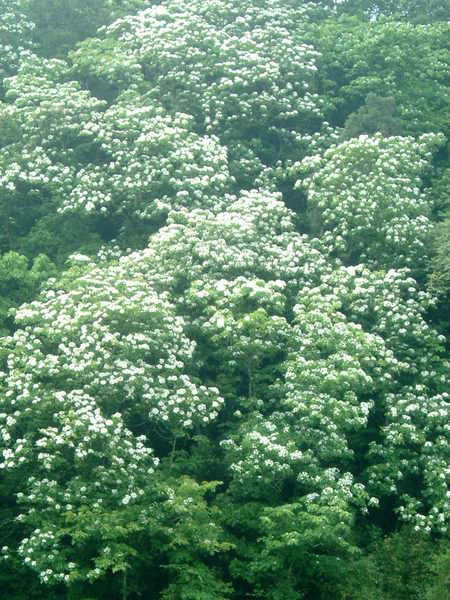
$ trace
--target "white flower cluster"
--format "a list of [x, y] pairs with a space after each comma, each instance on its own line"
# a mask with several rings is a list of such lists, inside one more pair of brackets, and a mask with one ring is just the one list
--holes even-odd
[[364, 331], [360, 324], [349, 321], [340, 311], [336, 297], [324, 295], [316, 288], [311, 290], [303, 289], [294, 310], [295, 318], [289, 350], [290, 355], [286, 364], [286, 389], [285, 406], [295, 418], [295, 426], [305, 448], [309, 448], [322, 465], [353, 455], [348, 446], [347, 433], [363, 429], [366, 425], [369, 412], [373, 405], [372, 396], [375, 377], [383, 378], [382, 368], [388, 355], [382, 339]]
[[67, 65], [61, 60], [44, 60], [28, 51], [21, 54], [22, 62], [17, 75], [5, 80], [6, 96], [10, 103], [0, 105], [0, 119], [11, 133], [2, 142], [0, 153], [0, 187], [7, 201], [14, 204], [25, 195], [29, 202], [38, 204], [49, 196], [61, 198], [70, 194], [78, 167], [76, 152], [84, 145], [93, 144], [93, 136], [85, 131], [85, 123], [97, 123], [105, 106], [104, 102], [91, 97], [89, 93], [81, 90], [77, 82], [67, 82]]
[[176, 316], [166, 298], [155, 293], [146, 279], [145, 262], [135, 261], [136, 256], [130, 255], [116, 265], [104, 268], [88, 268], [87, 273], [74, 282], [71, 290], [48, 290], [41, 299], [16, 311], [16, 321], [23, 327], [14, 336], [3, 340], [4, 346], [15, 349], [8, 357], [9, 374], [6, 395], [11, 406], [21, 407], [30, 403], [30, 397], [19, 387], [24, 381], [24, 371], [29, 373], [32, 380], [33, 398], [31, 402], [36, 405], [45, 400], [40, 398], [46, 387], [42, 382], [48, 380], [56, 387], [64, 390], [81, 389], [94, 397], [102, 409], [119, 405], [124, 415], [138, 412], [146, 419], [150, 418], [176, 431], [213, 419], [217, 412], [210, 413], [205, 410], [213, 402], [219, 407], [221, 401], [217, 391], [196, 383], [189, 374], [189, 365], [195, 345], [183, 333], [183, 319]]
[[[321, 244], [317, 239], [310, 243], [306, 237], [295, 232], [291, 213], [282, 202], [281, 194], [262, 190], [243, 191], [239, 197], [227, 196], [227, 209], [215, 214], [208, 210], [180, 210], [169, 214], [168, 225], [151, 238], [149, 247], [144, 253], [153, 257], [155, 275], [154, 284], [157, 289], [175, 290], [173, 301], [188, 303], [188, 310], [196, 302], [207, 304], [195, 293], [199, 286], [210, 286], [211, 290], [241, 277], [254, 281], [252, 285], [258, 287], [257, 280], [263, 280], [284, 295], [294, 297], [305, 282], [317, 282], [322, 272], [333, 270], [321, 252]], [[193, 285], [191, 297], [185, 299], [181, 292]], [[277, 294], [277, 313], [283, 303], [281, 296]]]
[[[434, 393], [423, 383], [413, 386], [406, 386], [397, 394], [388, 394], [387, 401], [389, 407], [386, 423], [383, 429], [383, 443], [373, 444], [371, 449], [376, 461], [371, 473], [371, 483], [377, 491], [390, 495], [399, 494], [401, 498], [399, 513], [402, 519], [413, 524], [418, 528], [428, 533], [432, 530], [447, 534], [450, 515], [450, 498], [449, 494], [450, 472], [448, 457], [450, 450], [450, 427], [449, 423], [450, 399], [448, 392]], [[422, 489], [419, 498], [403, 485], [406, 479], [421, 481]], [[441, 388], [448, 388], [449, 377], [435, 373], [435, 377], [441, 380]], [[427, 511], [427, 504], [431, 506], [431, 510]]]
[[[367, 335], [378, 348], [377, 356], [365, 356], [362, 348], [356, 344], [352, 353], [352, 369], [361, 358], [374, 377], [368, 393], [377, 406], [385, 406], [385, 425], [381, 430], [383, 441], [372, 445], [372, 461], [368, 486], [376, 494], [395, 494], [399, 500], [398, 512], [402, 519], [413, 522], [425, 532], [433, 529], [444, 532], [450, 516], [448, 494], [448, 451], [450, 444], [450, 430], [448, 424], [450, 365], [440, 357], [445, 338], [434, 331], [423, 318], [427, 307], [433, 304], [433, 299], [417, 289], [417, 283], [404, 271], [391, 270], [386, 273], [373, 273], [363, 266], [335, 270], [332, 276], [326, 276], [319, 288], [311, 293], [318, 293], [350, 320], [362, 329], [360, 339]], [[412, 493], [409, 482], [412, 477], [420, 483]], [[304, 289], [302, 302], [308, 302], [308, 292]], [[432, 507], [429, 511], [425, 511], [425, 503]]]
[[[237, 438], [224, 441], [233, 474], [233, 486], [239, 486], [239, 494], [262, 495], [264, 487], [269, 495], [289, 477], [296, 479], [311, 511], [317, 510], [327, 503], [322, 499], [337, 495], [341, 502], [328, 508], [330, 518], [334, 510], [351, 512], [356, 504], [364, 511], [369, 498], [362, 484], [351, 481], [344, 500], [339, 487], [349, 474], [340, 474], [338, 469], [333, 470], [333, 485], [329, 484], [331, 471], [326, 467], [340, 460], [351, 460], [352, 454], [348, 441], [349, 433], [364, 429], [373, 402], [370, 398], [374, 382], [372, 376], [384, 362], [386, 352], [382, 338], [363, 331], [361, 325], [347, 320], [339, 310], [339, 300], [330, 296], [322, 296], [319, 287], [304, 286], [299, 296], [299, 303], [294, 309], [295, 319], [287, 338], [289, 355], [285, 367], [284, 399], [281, 404], [283, 412], [260, 418], [259, 422], [244, 425]], [[270, 441], [264, 435], [267, 430], [271, 432]], [[254, 441], [263, 440], [259, 445]]]
[[227, 152], [214, 136], [200, 136], [192, 132], [192, 117], [182, 114], [169, 115], [151, 99], [138, 100], [134, 91], [126, 93], [106, 111], [106, 103], [93, 97], [76, 82], [69, 80], [68, 65], [60, 60], [43, 60], [30, 53], [22, 53], [23, 62], [17, 76], [7, 79], [7, 97], [11, 103], [0, 106], [0, 119], [7, 123], [11, 133], [0, 150], [0, 189], [5, 190], [9, 203], [25, 195], [37, 204], [50, 196], [60, 212], [78, 211], [96, 218], [100, 215], [123, 219], [122, 229], [130, 235], [136, 222], [156, 220], [159, 225], [169, 210], [187, 206], [220, 209], [224, 204], [224, 197], [234, 182], [228, 171]]
[[150, 104], [139, 105], [134, 94], [126, 94], [103, 114], [101, 122], [85, 124], [85, 133], [94, 136], [96, 143], [106, 155], [104, 164], [89, 163], [78, 170], [71, 192], [61, 207], [61, 211], [81, 208], [88, 212], [115, 213], [124, 219], [151, 220], [161, 214], [184, 207], [221, 208], [225, 194], [232, 183], [228, 170], [226, 149], [213, 137], [199, 136], [190, 131], [192, 119], [183, 114], [167, 115], [163, 109]]
[[443, 141], [442, 135], [424, 135], [419, 139], [397, 137], [385, 138], [378, 134], [372, 137], [364, 135], [329, 148], [322, 156], [317, 155], [305, 158], [301, 163], [297, 163], [293, 169], [307, 172], [308, 176], [297, 184], [307, 189], [309, 203], [317, 212], [322, 240], [329, 248], [331, 253], [341, 258], [348, 264], [364, 263], [376, 266], [422, 268], [427, 255], [426, 242], [432, 226], [429, 219], [430, 207], [426, 195], [420, 191], [422, 183], [420, 177], [429, 166], [432, 154], [431, 149]]
[[96, 523], [104, 512], [125, 510], [137, 505], [140, 512], [147, 510], [142, 499], [154, 486], [152, 474], [157, 462], [149, 447], [153, 440], [131, 433], [136, 423], [147, 431], [158, 431], [165, 437], [179, 437], [214, 421], [223, 405], [218, 389], [200, 384], [196, 377], [193, 356], [195, 344], [184, 335], [184, 323], [164, 294], [158, 295], [148, 282], [152, 264], [143, 252], [123, 258], [114, 264], [97, 267], [80, 254], [72, 257], [73, 267], [64, 280], [67, 289], [46, 289], [38, 301], [23, 306], [16, 312], [17, 332], [0, 340], [0, 356], [5, 369], [0, 376], [1, 398], [0, 430], [1, 468], [7, 471], [23, 469], [34, 476], [23, 478], [18, 497], [25, 510], [18, 518], [29, 526], [39, 526], [42, 532], [31, 536], [22, 543], [20, 551], [28, 564], [39, 572], [44, 582], [64, 581], [81, 574], [66, 567], [67, 544], [52, 536], [75, 513], [86, 535], [95, 535], [83, 515], [87, 507], [96, 512]]
[[333, 522], [337, 522], [342, 526], [346, 523], [351, 525], [353, 516], [353, 507], [358, 506], [363, 512], [367, 512], [367, 506], [375, 506], [379, 503], [375, 497], [369, 497], [362, 484], [355, 483], [353, 475], [348, 472], [341, 473], [338, 468], [330, 467], [323, 470], [320, 480], [320, 487], [317, 487], [318, 478], [307, 473], [300, 473], [298, 479], [302, 484], [318, 490], [305, 495], [304, 501], [307, 511], [312, 515], [320, 515]]
[[235, 437], [224, 440], [221, 444], [226, 454], [226, 460], [230, 462], [230, 470], [233, 476], [230, 488], [231, 493], [239, 498], [262, 499], [271, 503], [280, 499], [285, 483], [295, 481], [298, 488], [297, 496], [305, 515], [319, 515], [330, 523], [350, 522], [356, 507], [365, 513], [368, 506], [377, 505], [377, 499], [369, 496], [363, 485], [354, 481], [352, 474], [347, 472], [342, 473], [337, 467], [327, 467], [327, 462], [321, 462], [314, 449], [314, 443], [305, 431], [297, 429], [295, 418], [288, 414], [275, 413], [269, 418], [256, 414], [255, 418], [243, 425]]
[[233, 280], [219, 280], [213, 284], [195, 280], [186, 294], [185, 308], [193, 315], [192, 323], [213, 342], [222, 367], [227, 363], [232, 369], [237, 366], [247, 368], [247, 372], [258, 368], [262, 360], [277, 352], [283, 352], [285, 346], [288, 328], [287, 320], [282, 316], [286, 299], [283, 293], [285, 285], [282, 281], [266, 281], [239, 277]]
[[35, 439], [29, 438], [16, 445], [14, 454], [24, 456], [32, 467], [33, 475], [29, 480], [25, 491], [17, 494], [19, 504], [26, 510], [17, 517], [19, 521], [35, 528], [28, 537], [23, 539], [19, 547], [19, 552], [26, 564], [36, 570], [44, 583], [68, 582], [76, 576], [77, 563], [67, 563], [65, 544], [61, 542], [61, 530], [54, 525], [66, 526], [66, 535], [71, 535], [70, 522], [77, 513], [82, 520], [86, 507], [96, 515], [91, 530], [85, 526], [84, 535], [94, 537], [106, 513], [120, 510], [123, 505], [140, 501], [148, 494], [157, 460], [146, 444], [145, 436], [135, 437], [124, 425], [121, 415], [116, 413], [107, 418], [103, 416], [94, 399], [80, 391], [56, 392], [48, 400], [52, 402], [55, 413], [51, 426], [39, 430]]
[[[120, 220], [124, 237], [142, 223], [160, 228], [144, 250], [122, 256], [114, 242], [99, 251], [98, 261], [77, 253], [59, 283], [49, 280], [39, 299], [16, 310], [16, 332], [0, 341], [0, 470], [17, 473], [20, 519], [31, 532], [18, 551], [44, 582], [71, 582], [77, 577], [95, 578], [102, 573], [97, 567], [83, 575], [63, 534], [92, 536], [105, 514], [144, 523], [155, 482], [152, 434], [176, 441], [216, 421], [224, 405], [236, 418], [221, 445], [231, 477], [230, 495], [281, 502], [283, 487], [288, 484], [306, 516], [346, 528], [355, 510], [377, 504], [377, 496], [396, 493], [400, 516], [422, 530], [446, 531], [448, 516], [448, 366], [439, 358], [443, 341], [428, 325], [423, 315], [433, 299], [419, 290], [409, 271], [390, 267], [420, 267], [429, 230], [427, 198], [420, 192], [421, 178], [439, 137], [407, 138], [360, 137], [303, 160], [288, 173], [284, 167], [292, 154], [302, 159], [306, 149], [321, 146], [313, 130], [321, 127], [321, 100], [312, 91], [317, 53], [301, 39], [307, 10], [281, 1], [174, 0], [117, 21], [72, 54], [73, 68], [58, 60], [44, 61], [25, 51], [18, 74], [6, 82], [8, 103], [0, 105], [0, 120], [7, 125], [0, 150], [0, 190], [8, 203], [23, 197], [52, 198], [61, 210]], [[271, 185], [300, 171], [310, 172], [303, 183], [320, 222], [321, 240], [299, 235], [278, 191], [253, 188], [255, 176]], [[366, 429], [372, 410], [383, 417], [380, 444], [372, 444], [368, 480], [356, 481], [350, 473], [355, 437], [373, 435]], [[70, 80], [74, 75], [118, 93], [110, 107]], [[237, 194], [234, 169], [250, 188]], [[203, 385], [199, 375], [205, 374], [218, 385]], [[306, 117], [312, 125], [309, 134], [300, 130]], [[413, 478], [422, 484], [411, 492]]]
[[419, 290], [417, 283], [407, 270], [372, 271], [362, 265], [338, 269], [322, 278], [319, 290], [323, 296], [335, 296], [340, 308], [352, 321], [361, 325], [365, 331], [378, 335], [383, 338], [388, 349], [394, 353], [394, 359], [386, 364], [390, 368], [399, 369], [408, 377], [425, 377], [427, 381], [432, 381], [436, 374], [435, 369], [443, 363], [436, 353], [440, 351], [445, 338], [430, 327], [424, 317], [427, 309], [435, 305], [435, 299], [426, 292]]
[[243, 424], [235, 437], [222, 440], [221, 445], [226, 453], [226, 458], [230, 465], [233, 480], [231, 489], [240, 496], [273, 498], [275, 489], [279, 494], [285, 480], [297, 473], [311, 463], [311, 457], [309, 452], [304, 452], [298, 449], [298, 444], [283, 416], [275, 413], [270, 420], [266, 419], [260, 414], [256, 414], [253, 419]]
[[[151, 491], [152, 479], [146, 475], [146, 486], [136, 479], [156, 466], [147, 441], [133, 436], [122, 424], [147, 422], [177, 438], [216, 419], [223, 403], [217, 388], [201, 386], [193, 375], [205, 360], [184, 332], [185, 328], [209, 340], [228, 362], [258, 364], [288, 349], [285, 382], [278, 385], [277, 413], [257, 395], [253, 404], [234, 398], [235, 408], [250, 412], [236, 431], [221, 443], [232, 478], [230, 490], [234, 495], [259, 498], [278, 493], [286, 481], [293, 482], [308, 514], [326, 513], [331, 522], [376, 502], [368, 493], [383, 494], [388, 472], [398, 490], [400, 515], [422, 527], [444, 530], [448, 518], [444, 482], [449, 433], [444, 412], [446, 375], [437, 355], [441, 341], [422, 318], [429, 300], [405, 271], [373, 272], [363, 267], [336, 267], [308, 240], [294, 231], [291, 215], [276, 194], [255, 190], [229, 198], [226, 211], [182, 210], [169, 212], [168, 224], [153, 236], [147, 249], [98, 266], [81, 256], [73, 256], [73, 274], [65, 276], [63, 289], [46, 289], [40, 300], [20, 308], [16, 316], [18, 330], [0, 343], [2, 467], [6, 470], [32, 468], [35, 478], [25, 482], [19, 498], [24, 507], [22, 520], [46, 534], [29, 536], [21, 551], [45, 581], [65, 580], [76, 573], [56, 561], [65, 554], [55, 533], [69, 513], [80, 511], [76, 520], [89, 530], [80, 513], [86, 505], [117, 510], [144, 509], [140, 498]], [[337, 462], [353, 459], [348, 435], [365, 428], [370, 409], [387, 404], [383, 449], [374, 448], [369, 490], [334, 467]], [[416, 470], [425, 482], [414, 496], [400, 484]], [[417, 502], [426, 497], [432, 510], [417, 510]], [[60, 479], [71, 464], [71, 481]], [[408, 386], [412, 380], [423, 386], [412, 391]], [[293, 323], [288, 312], [296, 300]]]
[[33, 45], [32, 40], [32, 35], [35, 25], [21, 11], [20, 0], [2, 0], [0, 3], [0, 81], [14, 73], [18, 66], [20, 54], [23, 50], [31, 49]]
[[[304, 43], [302, 28], [307, 20], [308, 7], [295, 7], [278, 0], [256, 4], [248, 1], [200, 0], [176, 0], [164, 5], [153, 6], [133, 16], [120, 19], [102, 30], [103, 37], [98, 40], [89, 40], [72, 55], [75, 75], [86, 80], [95, 80], [99, 86], [119, 81], [119, 89], [126, 89], [131, 85], [146, 91], [171, 112], [179, 111], [195, 115], [198, 131], [219, 135], [239, 164], [239, 176], [253, 173], [263, 166], [258, 161], [276, 157], [288, 149], [293, 156], [303, 154], [309, 142], [304, 136], [301, 126], [307, 116], [320, 130], [322, 99], [313, 91], [317, 52], [309, 45]], [[265, 139], [265, 150], [261, 145], [261, 138]], [[102, 60], [95, 59], [101, 53]]]

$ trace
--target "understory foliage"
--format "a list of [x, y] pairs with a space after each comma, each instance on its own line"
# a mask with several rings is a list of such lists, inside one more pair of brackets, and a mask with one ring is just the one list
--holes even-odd
[[448, 328], [448, 120], [448, 24], [429, 2], [423, 25], [415, 8], [383, 2], [297, 2], [282, 0], [77, 2], [6, 0], [0, 21], [2, 96], [0, 111], [0, 519], [2, 526], [0, 585], [9, 599], [83, 600], [157, 598], [164, 600], [328, 600], [442, 600], [449, 597], [448, 542], [450, 458]]

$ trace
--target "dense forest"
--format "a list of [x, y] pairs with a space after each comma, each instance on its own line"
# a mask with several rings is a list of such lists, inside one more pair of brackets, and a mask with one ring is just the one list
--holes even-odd
[[444, 0], [161, 0], [0, 0], [0, 598], [7, 600], [450, 600], [450, 420], [449, 304], [450, 296], [450, 5]]

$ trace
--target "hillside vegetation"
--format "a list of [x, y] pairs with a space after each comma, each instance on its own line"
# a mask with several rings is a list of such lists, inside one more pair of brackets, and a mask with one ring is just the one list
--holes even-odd
[[449, 600], [450, 364], [449, 360], [450, 206], [449, 136], [450, 114], [450, 12], [442, 0], [356, 0], [303, 2], [291, 0], [0, 0], [0, 597], [15, 600]]

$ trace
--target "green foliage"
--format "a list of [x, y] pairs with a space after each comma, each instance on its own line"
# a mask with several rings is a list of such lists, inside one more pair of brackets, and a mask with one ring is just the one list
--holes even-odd
[[22, 10], [34, 25], [33, 39], [40, 53], [47, 57], [56, 57], [61, 58], [81, 40], [94, 35], [99, 27], [105, 25], [121, 15], [131, 13], [145, 6], [146, 2], [142, 0], [72, 0], [68, 2], [64, 0], [19, 0]]
[[394, 98], [398, 114], [404, 134], [417, 136], [425, 132], [448, 132], [449, 114], [449, 99], [448, 72], [449, 58], [448, 45], [449, 25], [446, 21], [425, 25], [414, 25], [389, 19], [381, 19], [369, 23], [364, 19], [345, 16], [329, 19], [311, 28], [311, 34], [317, 41], [317, 47], [322, 53], [322, 57], [318, 60], [320, 87], [326, 97], [333, 123], [343, 124], [348, 115], [361, 107], [370, 93], [385, 98]]
[[431, 198], [440, 210], [440, 221], [435, 225], [434, 234], [434, 243], [433, 245], [434, 255], [431, 262], [431, 269], [430, 284], [431, 288], [439, 293], [444, 295], [450, 291], [450, 213], [449, 199], [450, 181], [450, 169], [446, 168], [441, 177], [434, 181], [429, 193]]
[[205, 559], [232, 549], [233, 545], [226, 540], [223, 532], [216, 522], [218, 511], [208, 507], [205, 495], [214, 491], [219, 482], [213, 482], [198, 484], [192, 479], [186, 477], [174, 482], [175, 488], [170, 494], [166, 504], [168, 521], [166, 532], [167, 540], [164, 545], [168, 558], [167, 568], [171, 576], [172, 581], [160, 597], [165, 600], [224, 600], [230, 597], [232, 592], [232, 585], [223, 581], [219, 570], [205, 563]]
[[433, 269], [431, 284], [433, 288], [446, 292], [449, 290], [450, 282], [450, 266], [449, 262], [450, 248], [450, 218], [446, 217], [442, 222], [437, 225], [435, 232], [435, 242], [436, 254], [432, 263]]
[[3, 336], [10, 332], [13, 326], [13, 319], [11, 310], [24, 302], [32, 300], [39, 291], [41, 284], [50, 277], [56, 275], [56, 269], [52, 262], [44, 255], [37, 256], [33, 261], [31, 268], [29, 266], [29, 262], [26, 257], [14, 252], [8, 252], [0, 257], [0, 332]]
[[448, 599], [450, 592], [447, 567], [449, 550], [448, 542], [436, 543], [406, 527], [396, 533], [375, 542], [361, 556], [348, 565], [347, 573], [338, 586], [339, 592], [338, 598], [344, 600], [415, 600]]
[[396, 20], [414, 23], [431, 23], [437, 21], [448, 22], [450, 15], [450, 11], [448, 6], [438, 0], [344, 0], [336, 6], [340, 12], [361, 12], [371, 18], [376, 18], [382, 16], [387, 16], [394, 17]]
[[394, 97], [382, 98], [370, 91], [365, 100], [365, 105], [361, 107], [356, 111], [348, 116], [345, 122], [343, 137], [348, 138], [357, 137], [362, 134], [367, 134], [372, 135], [379, 132], [386, 136], [401, 134], [405, 127], [404, 123], [399, 118], [395, 116], [396, 108]]
[[444, 542], [439, 546], [438, 551], [434, 553], [431, 565], [431, 571], [432, 575], [429, 579], [426, 590], [426, 600], [438, 600], [441, 598], [447, 600], [450, 596], [450, 551], [449, 544]]

